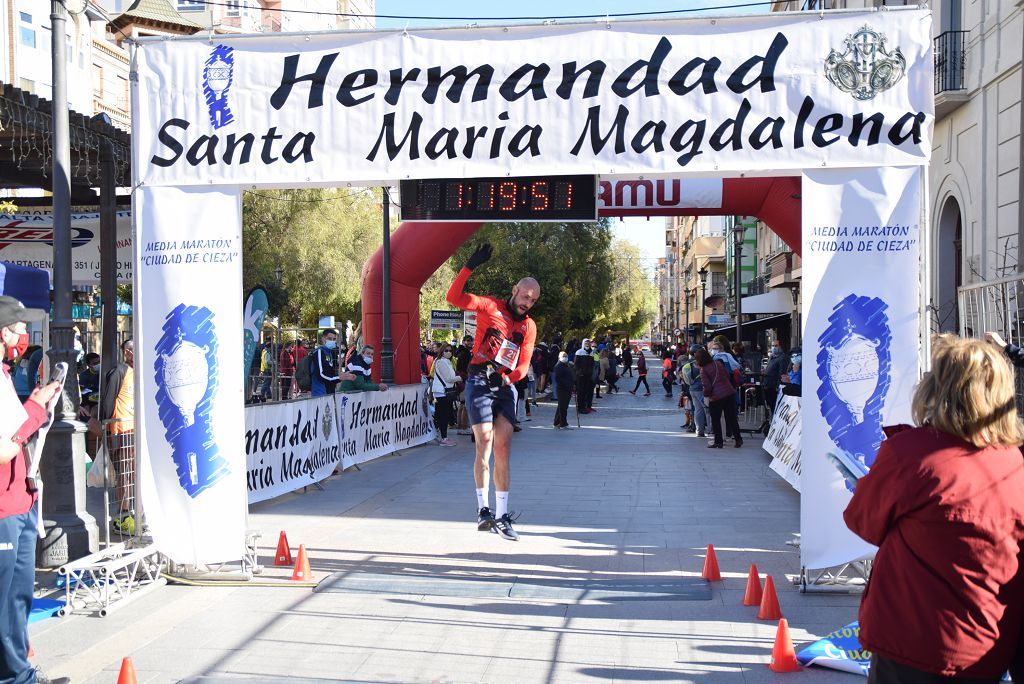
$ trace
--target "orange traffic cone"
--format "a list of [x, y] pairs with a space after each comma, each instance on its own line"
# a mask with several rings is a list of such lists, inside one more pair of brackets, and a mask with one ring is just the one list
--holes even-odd
[[310, 566], [304, 545], [300, 544], [291, 580], [296, 581], [307, 581], [311, 579], [311, 573]]
[[766, 579], [762, 598], [757, 616], [757, 619], [768, 620], [775, 620], [783, 618], [781, 612], [772, 576], [768, 575]]
[[706, 552], [705, 562], [702, 573], [702, 578], [708, 581], [721, 581], [721, 576], [713, 545], [708, 544]]
[[762, 587], [760, 577], [756, 565], [751, 563], [744, 597], [742, 603], [745, 606], [759, 606], [762, 599]]
[[779, 622], [771, 659], [769, 667], [773, 672], [785, 673], [799, 671], [800, 667], [789, 633], [787, 620], [783, 618]]
[[137, 684], [136, 676], [133, 664], [130, 657], [125, 657], [122, 662], [122, 663], [117, 681], [117, 684]]
[[279, 541], [275, 555], [274, 566], [283, 566], [285, 567], [292, 566], [294, 562], [290, 549], [285, 531], [281, 530], [279, 538]]

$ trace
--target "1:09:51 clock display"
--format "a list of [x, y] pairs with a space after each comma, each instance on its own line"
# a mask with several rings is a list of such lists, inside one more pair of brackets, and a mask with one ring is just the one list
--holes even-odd
[[402, 219], [413, 221], [546, 221], [550, 222], [595, 221], [597, 216], [596, 195], [597, 178], [591, 175], [574, 176], [499, 177], [493, 178], [413, 180], [400, 182]]

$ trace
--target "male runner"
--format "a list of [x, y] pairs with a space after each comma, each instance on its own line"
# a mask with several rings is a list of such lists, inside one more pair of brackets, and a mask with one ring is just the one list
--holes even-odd
[[[535, 342], [536, 325], [526, 314], [540, 297], [540, 286], [535, 279], [528, 277], [521, 280], [513, 287], [511, 297], [503, 301], [493, 297], [476, 296], [463, 291], [471, 272], [491, 258], [492, 247], [485, 243], [473, 253], [447, 292], [447, 301], [456, 307], [477, 312], [477, 331], [465, 386], [465, 402], [475, 439], [476, 456], [474, 471], [479, 511], [478, 531], [492, 530], [507, 540], [517, 541], [519, 536], [512, 527], [513, 520], [508, 511], [508, 496], [510, 480], [509, 456], [516, 411], [516, 394], [514, 383], [526, 377]], [[488, 500], [491, 448], [495, 456], [494, 477], [497, 510], [492, 514]]]

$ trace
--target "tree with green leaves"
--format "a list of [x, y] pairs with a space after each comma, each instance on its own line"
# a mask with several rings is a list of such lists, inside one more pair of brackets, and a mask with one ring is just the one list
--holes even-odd
[[541, 285], [541, 298], [530, 313], [542, 334], [562, 333], [566, 335], [589, 332], [605, 307], [612, 284], [613, 264], [610, 248], [612, 239], [610, 225], [606, 219], [593, 223], [497, 223], [484, 225], [452, 258], [453, 268], [460, 268], [477, 245], [488, 242], [495, 246], [495, 258], [473, 275], [471, 286], [473, 292], [501, 297], [509, 296], [513, 285], [522, 277], [533, 276]]
[[[361, 267], [381, 245], [381, 197], [379, 189], [304, 189], [300, 190], [247, 190], [243, 196], [243, 283], [246, 291], [258, 285], [267, 289], [270, 315], [279, 315], [285, 323], [314, 327], [320, 314], [333, 315], [340, 319], [358, 319], [361, 312]], [[281, 282], [276, 281], [278, 268], [281, 273]]]

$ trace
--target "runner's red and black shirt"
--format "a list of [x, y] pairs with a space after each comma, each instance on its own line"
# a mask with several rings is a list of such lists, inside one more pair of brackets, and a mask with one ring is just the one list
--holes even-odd
[[509, 383], [514, 383], [526, 378], [535, 343], [536, 333], [536, 323], [528, 316], [518, 321], [512, 317], [506, 302], [490, 296], [478, 296], [463, 291], [472, 271], [464, 267], [453, 281], [446, 298], [449, 303], [459, 308], [477, 312], [476, 332], [471, 360], [472, 364], [492, 363], [506, 370]]

